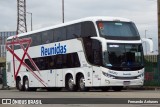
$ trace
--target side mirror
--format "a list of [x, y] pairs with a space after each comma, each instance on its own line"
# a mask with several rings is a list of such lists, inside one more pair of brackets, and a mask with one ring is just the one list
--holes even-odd
[[152, 54], [153, 50], [153, 43], [152, 39], [144, 38], [142, 38], [142, 41], [147, 42], [150, 46], [150, 51]]

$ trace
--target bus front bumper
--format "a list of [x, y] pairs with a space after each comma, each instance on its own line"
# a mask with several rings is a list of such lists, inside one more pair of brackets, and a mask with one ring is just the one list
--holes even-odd
[[128, 80], [130, 79], [126, 80], [121, 80], [115, 79], [103, 78], [105, 79], [101, 80], [101, 86], [143, 86], [144, 82], [144, 79], [140, 79]]

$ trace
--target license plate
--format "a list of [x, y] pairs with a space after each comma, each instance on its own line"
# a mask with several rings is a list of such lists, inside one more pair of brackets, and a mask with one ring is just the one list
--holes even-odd
[[130, 85], [130, 81], [125, 81], [124, 80], [123, 85], [126, 86]]

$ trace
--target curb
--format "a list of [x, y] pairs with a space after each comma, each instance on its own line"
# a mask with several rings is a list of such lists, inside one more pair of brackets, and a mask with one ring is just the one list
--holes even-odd
[[129, 87], [126, 89], [131, 90], [160, 90], [160, 87], [154, 86], [142, 86], [144, 87], [134, 88], [129, 88]]

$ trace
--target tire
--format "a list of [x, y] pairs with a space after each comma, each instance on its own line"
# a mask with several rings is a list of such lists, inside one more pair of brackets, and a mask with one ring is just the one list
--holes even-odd
[[28, 78], [25, 78], [24, 81], [24, 89], [25, 91], [29, 91], [30, 90], [29, 86], [29, 82]]
[[66, 79], [66, 89], [69, 91], [76, 91], [77, 90], [77, 86], [73, 83], [73, 78], [70, 74]]
[[36, 88], [30, 88], [29, 86], [29, 82], [28, 78], [25, 78], [24, 81], [24, 90], [27, 91], [36, 91], [38, 89]]
[[20, 91], [24, 91], [24, 84], [22, 84], [21, 79], [18, 79], [17, 82], [17, 89]]
[[123, 86], [114, 86], [111, 88], [115, 91], [121, 91], [123, 88]]
[[88, 91], [90, 89], [86, 87], [85, 86], [84, 76], [82, 75], [81, 74], [78, 78], [78, 87], [80, 91]]
[[109, 90], [111, 88], [109, 87], [101, 87], [101, 90], [104, 91], [104, 92]]

